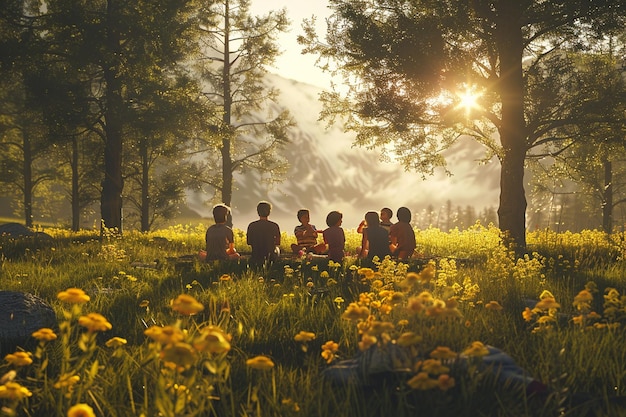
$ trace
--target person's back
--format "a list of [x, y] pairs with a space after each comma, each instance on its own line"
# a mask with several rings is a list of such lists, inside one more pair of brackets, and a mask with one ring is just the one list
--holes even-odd
[[226, 260], [231, 259], [236, 256], [239, 256], [234, 249], [234, 235], [232, 229], [225, 224], [227, 216], [230, 210], [226, 205], [218, 204], [213, 209], [213, 215], [215, 224], [208, 228], [205, 236], [206, 248], [206, 261], [221, 260]]
[[260, 218], [250, 223], [247, 230], [247, 243], [251, 246], [252, 250], [250, 261], [252, 265], [258, 266], [263, 264], [267, 261], [275, 261], [277, 248], [280, 244], [280, 229], [277, 223], [267, 220], [272, 206], [266, 202], [260, 202], [257, 206], [257, 212]]
[[341, 227], [342, 219], [342, 214], [337, 211], [332, 211], [327, 215], [326, 222], [329, 227], [323, 231], [324, 242], [328, 245], [328, 259], [340, 263], [343, 261], [345, 245], [345, 235], [344, 231]]
[[411, 213], [409, 209], [405, 207], [400, 207], [397, 212], [398, 222], [391, 227], [389, 236], [390, 237], [393, 249], [393, 255], [399, 259], [404, 260], [410, 258], [414, 253], [416, 246], [416, 242], [415, 233], [412, 226], [410, 225]]
[[371, 260], [375, 257], [377, 257], [381, 260], [385, 258], [385, 256], [390, 255], [389, 242], [389, 234], [384, 228], [380, 226], [378, 213], [373, 211], [366, 213], [365, 219], [368, 226], [363, 230], [364, 238], [367, 242], [367, 259]]
[[373, 226], [368, 225], [367, 230], [368, 249], [367, 258], [371, 260], [376, 256], [381, 260], [386, 256], [391, 254], [389, 247], [389, 235], [386, 229], [385, 229], [379, 225]]

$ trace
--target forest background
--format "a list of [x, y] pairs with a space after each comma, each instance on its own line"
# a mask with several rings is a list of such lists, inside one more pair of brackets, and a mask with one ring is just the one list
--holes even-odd
[[[242, 227], [255, 217], [254, 208], [259, 199], [269, 199], [275, 206], [273, 217], [289, 230], [299, 207], [310, 207], [319, 226], [328, 210], [338, 209], [346, 213], [345, 227], [356, 225], [366, 210], [407, 205], [413, 212], [416, 227], [465, 228], [476, 221], [497, 223], [498, 160], [492, 148], [482, 148], [463, 136], [444, 152], [448, 165], [433, 168], [434, 177], [407, 172], [386, 148], [379, 152], [351, 146], [355, 136], [336, 124], [327, 131], [325, 121], [317, 121], [322, 108], [316, 101], [323, 90], [267, 73], [280, 51], [277, 35], [290, 27], [284, 9], [248, 21], [250, 2], [218, 2], [203, 10], [190, 1], [177, 10], [166, 5], [153, 13], [150, 21], [128, 9], [107, 9], [106, 13], [117, 13], [121, 24], [115, 28], [102, 23], [97, 8], [70, 14], [64, 1], [48, 2], [45, 10], [26, 2], [15, 2], [2, 15], [3, 74], [1, 149], [4, 215], [16, 214], [28, 225], [52, 221], [73, 227], [98, 227], [100, 219], [106, 219], [103, 202], [119, 204], [125, 227], [147, 230], [174, 220], [208, 217], [211, 205], [222, 200], [232, 206], [236, 224]], [[623, 148], [621, 129], [595, 124], [595, 135], [579, 127], [563, 135], [561, 150], [544, 148], [545, 153], [528, 162], [524, 183], [529, 202], [526, 224], [528, 229], [579, 230], [585, 228], [620, 228], [625, 222], [622, 208]], [[602, 74], [592, 73], [583, 61], [558, 62], [560, 71], [589, 72], [588, 88], [605, 87], [595, 104], [604, 99], [619, 114], [623, 96], [622, 36], [605, 22], [606, 36], [578, 49], [563, 45], [562, 54], [596, 59], [607, 63]], [[224, 86], [250, 92], [251, 106], [236, 107], [239, 99]], [[106, 155], [111, 153], [111, 137], [115, 137], [117, 171], [113, 182]], [[547, 81], [560, 82], [559, 92], [567, 94], [567, 78], [548, 74]], [[91, 44], [100, 33], [119, 42]], [[256, 31], [271, 28], [261, 42], [252, 42]], [[224, 155], [224, 149], [243, 151], [243, 155]], [[225, 30], [227, 20], [241, 37]], [[255, 128], [238, 134], [248, 125]], [[121, 103], [114, 113], [112, 103]], [[134, 22], [141, 30], [130, 30]], [[613, 209], [607, 222], [607, 208]]]

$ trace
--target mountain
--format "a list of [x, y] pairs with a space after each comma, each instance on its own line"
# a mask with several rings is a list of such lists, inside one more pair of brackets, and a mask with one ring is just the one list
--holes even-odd
[[[319, 228], [325, 228], [325, 217], [330, 210], [338, 210], [344, 214], [343, 228], [356, 228], [366, 211], [390, 207], [395, 212], [398, 207], [405, 206], [412, 210], [414, 219], [429, 207], [438, 212], [449, 200], [454, 207], [474, 206], [477, 211], [498, 206], [500, 165], [497, 160], [481, 165], [478, 161], [484, 157], [484, 149], [470, 138], [462, 139], [445, 154], [452, 176], [448, 176], [441, 170], [423, 180], [420, 173], [407, 172], [399, 164], [379, 161], [379, 151], [353, 147], [354, 133], [345, 133], [339, 125], [326, 129], [326, 122], [317, 121], [322, 107], [318, 99], [321, 88], [270, 74], [267, 81], [281, 91], [278, 105], [289, 110], [297, 124], [292, 135], [291, 142], [283, 151], [291, 166], [284, 182], [271, 189], [259, 185], [258, 176], [252, 173], [237, 176], [232, 205], [234, 226], [245, 230], [249, 222], [256, 219], [256, 204], [261, 200], [268, 200], [274, 205], [270, 218], [279, 223], [281, 229], [290, 233], [298, 222], [295, 214], [299, 208], [311, 209], [311, 222]], [[210, 217], [210, 206], [205, 195], [194, 194], [189, 196], [188, 207], [205, 217]]]

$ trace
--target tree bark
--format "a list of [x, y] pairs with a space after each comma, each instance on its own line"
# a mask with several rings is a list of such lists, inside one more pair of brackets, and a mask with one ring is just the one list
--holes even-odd
[[31, 143], [28, 130], [24, 129], [22, 132], [23, 138], [23, 180], [24, 182], [23, 199], [25, 226], [31, 228], [33, 225], [33, 177], [32, 168], [33, 160]]
[[122, 193], [123, 189], [122, 166], [122, 119], [123, 109], [122, 84], [119, 77], [120, 38], [118, 31], [115, 25], [117, 14], [117, 8], [114, 0], [109, 0], [107, 4], [107, 17], [108, 21], [107, 40], [107, 51], [110, 57], [109, 61], [104, 63], [104, 77], [106, 84], [106, 90], [105, 131], [106, 139], [104, 154], [104, 166], [105, 170], [101, 198], [101, 208], [102, 226], [111, 229], [116, 229], [120, 234], [122, 230]]
[[150, 182], [149, 175], [148, 147], [147, 143], [147, 139], [144, 138], [140, 143], [140, 152], [142, 172], [141, 189], [141, 232], [148, 232], [150, 229], [150, 206], [149, 183]]
[[525, 218], [527, 204], [524, 187], [524, 163], [527, 150], [526, 137], [526, 128], [524, 116], [524, 87], [522, 67], [522, 59], [523, 37], [519, 23], [522, 13], [520, 4], [516, 1], [502, 2], [496, 29], [500, 61], [500, 78], [499, 83], [502, 105], [502, 119], [499, 131], [503, 152], [501, 159], [500, 196], [498, 213], [500, 229], [505, 233], [505, 242], [510, 244], [518, 256], [526, 252]]
[[[224, 99], [223, 106], [223, 122], [228, 131], [225, 135], [230, 135], [232, 104], [230, 77], [230, 24], [229, 19], [230, 11], [229, 7], [230, 5], [227, 0], [225, 3], [224, 24], [224, 62], [222, 75], [223, 83], [223, 95]], [[222, 199], [222, 203], [230, 207], [232, 199], [233, 177], [233, 164], [231, 152], [231, 141], [230, 136], [224, 136], [222, 139], [221, 153], [222, 159], [222, 187], [221, 191]], [[229, 227], [233, 227], [232, 213], [230, 209], [226, 223]]]
[[80, 227], [80, 218], [79, 173], [78, 165], [79, 159], [78, 138], [74, 135], [72, 138], [72, 146], [71, 169], [72, 173], [71, 178], [71, 201], [72, 223], [72, 231], [78, 231]]
[[605, 158], [603, 161], [604, 173], [604, 183], [602, 207], [603, 220], [603, 230], [607, 233], [611, 233], [613, 226], [613, 197], [612, 174], [612, 162]]

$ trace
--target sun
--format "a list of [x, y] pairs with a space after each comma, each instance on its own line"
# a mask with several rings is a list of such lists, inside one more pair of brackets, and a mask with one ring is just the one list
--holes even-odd
[[482, 92], [477, 91], [474, 86], [465, 86], [463, 90], [456, 93], [458, 100], [456, 107], [460, 109], [465, 109], [467, 115], [472, 109], [476, 109], [480, 108], [479, 100], [482, 96]]

